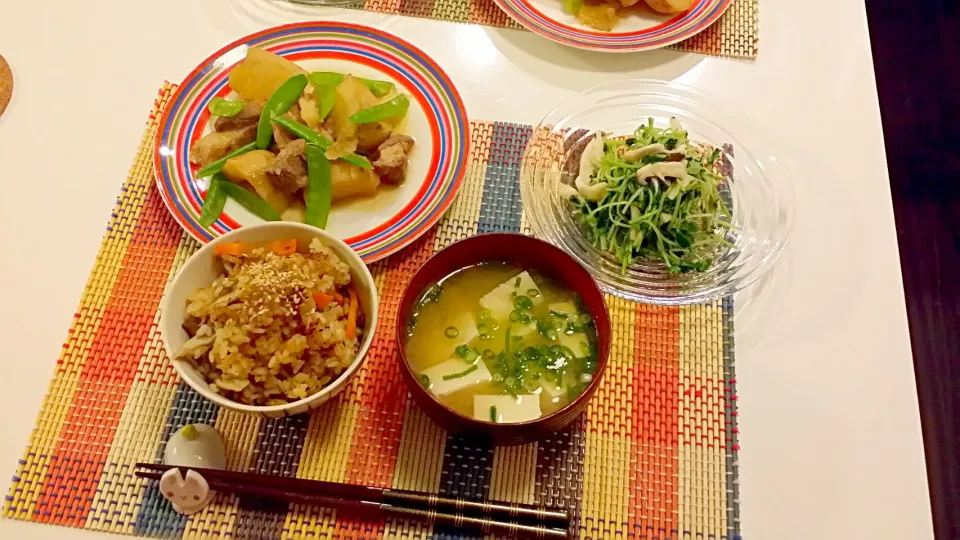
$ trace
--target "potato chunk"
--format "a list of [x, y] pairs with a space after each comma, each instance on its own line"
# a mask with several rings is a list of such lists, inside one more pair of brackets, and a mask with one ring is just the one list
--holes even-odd
[[272, 165], [276, 159], [273, 153], [266, 150], [254, 150], [230, 159], [224, 164], [223, 173], [232, 182], [240, 184], [249, 183], [260, 197], [266, 201], [277, 213], [281, 214], [291, 205], [293, 198], [282, 193], [275, 189], [266, 174], [266, 169]]
[[355, 196], [371, 196], [375, 194], [380, 183], [379, 179], [373, 171], [340, 161], [333, 161], [331, 165], [332, 195], [332, 201], [335, 202]]
[[370, 90], [357, 79], [351, 75], [347, 75], [341, 83], [336, 87], [334, 104], [330, 114], [333, 125], [333, 135], [339, 142], [357, 138], [358, 126], [348, 119], [351, 115], [363, 109], [375, 105], [377, 100]]
[[232, 69], [229, 76], [229, 84], [231, 89], [236, 92], [246, 101], [265, 101], [285, 82], [292, 76], [306, 72], [296, 64], [275, 54], [259, 48], [249, 48], [245, 59]]

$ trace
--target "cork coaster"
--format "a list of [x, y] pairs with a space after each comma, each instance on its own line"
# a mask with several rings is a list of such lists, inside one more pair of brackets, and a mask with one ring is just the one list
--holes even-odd
[[12, 72], [8, 64], [2, 55], [0, 55], [0, 115], [2, 115], [12, 96], [14, 82]]

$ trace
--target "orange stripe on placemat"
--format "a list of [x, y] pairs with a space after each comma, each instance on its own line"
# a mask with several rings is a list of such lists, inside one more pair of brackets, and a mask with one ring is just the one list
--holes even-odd
[[[400, 376], [398, 345], [395, 338], [397, 311], [405, 287], [414, 274], [434, 252], [436, 229], [433, 229], [404, 250], [380, 265], [383, 270], [378, 329], [364, 365], [357, 378], [357, 391], [358, 411], [345, 479], [348, 483], [391, 487], [400, 447], [407, 397], [407, 390]], [[382, 535], [384, 523], [359, 522], [346, 516], [337, 519], [336, 530], [365, 537]]]
[[[138, 219], [132, 240], [133, 243], [147, 244], [152, 246], [177, 247], [180, 243], [183, 236], [183, 231], [165, 206], [155, 183], [151, 184], [147, 192], [146, 198], [143, 204], [143, 209]], [[162, 266], [155, 266], [159, 271], [170, 272], [170, 263]]]
[[[102, 472], [103, 462], [111, 444], [142, 354], [176, 250], [155, 245], [140, 245], [134, 240], [126, 252], [121, 270], [81, 373], [76, 391], [37, 504], [37, 520], [75, 526], [83, 526]], [[70, 478], [71, 494], [62, 493], [63, 478]]]
[[632, 385], [633, 403], [633, 418], [631, 438], [630, 492], [629, 521], [633, 529], [632, 534], [639, 538], [676, 538], [678, 501], [677, 494], [679, 410], [680, 403], [679, 358], [678, 336], [679, 332], [679, 308], [636, 304], [635, 361]]

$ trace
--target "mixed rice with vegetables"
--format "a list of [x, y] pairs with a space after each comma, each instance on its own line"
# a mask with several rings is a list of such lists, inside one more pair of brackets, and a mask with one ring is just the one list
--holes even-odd
[[211, 390], [237, 402], [250, 405], [279, 405], [311, 396], [335, 380], [357, 357], [363, 326], [363, 317], [347, 264], [315, 238], [306, 250], [298, 251], [296, 240], [281, 240], [259, 247], [236, 243], [218, 245], [215, 250], [225, 270], [211, 285], [197, 290], [187, 298], [187, 317], [184, 327], [190, 337], [177, 354], [177, 359], [190, 361], [209, 384]]

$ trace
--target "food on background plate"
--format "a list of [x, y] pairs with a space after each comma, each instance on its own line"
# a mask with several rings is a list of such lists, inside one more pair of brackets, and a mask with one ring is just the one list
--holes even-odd
[[[601, 31], [611, 31], [618, 23], [623, 12], [638, 4], [640, 0], [564, 0], [565, 10], [575, 16], [583, 24]], [[684, 12], [691, 7], [693, 0], [645, 0], [646, 4], [655, 11], [662, 14], [676, 14]]]
[[707, 270], [720, 250], [733, 245], [724, 237], [732, 229], [731, 214], [721, 194], [726, 180], [721, 150], [708, 145], [692, 142], [678, 120], [671, 117], [668, 129], [655, 127], [652, 117], [629, 137], [616, 139], [597, 132], [583, 149], [574, 185], [559, 184], [560, 195], [571, 202], [573, 219], [593, 246], [614, 256], [621, 264], [623, 272], [638, 259], [659, 259], [671, 273]]
[[333, 382], [355, 359], [362, 339], [364, 316], [346, 263], [317, 238], [308, 246], [298, 246], [297, 240], [280, 240], [261, 246], [232, 243], [217, 245], [214, 251], [223, 265], [223, 272], [212, 284], [195, 291], [187, 299], [187, 316], [183, 326], [189, 337], [175, 357], [190, 362], [209, 384], [212, 391], [236, 402], [251, 405], [279, 405], [309, 397]]
[[576, 294], [541, 275], [506, 263], [489, 262], [459, 270], [428, 288], [418, 301], [407, 326], [406, 357], [422, 385], [446, 406], [466, 416], [485, 422], [508, 423], [531, 421], [561, 409], [582, 392], [592, 379], [597, 367], [596, 332], [593, 321]]
[[[400, 132], [399, 128], [409, 108], [410, 98], [396, 91], [394, 83], [359, 78], [347, 73], [319, 72], [308, 73], [295, 63], [262, 49], [249, 48], [245, 59], [231, 70], [228, 83], [238, 98], [213, 98], [207, 108], [215, 118], [214, 131], [195, 141], [190, 150], [190, 161], [199, 167], [195, 177], [211, 177], [199, 222], [207, 227], [219, 218], [226, 197], [233, 198], [263, 220], [292, 220], [324, 228], [331, 206], [351, 198], [374, 196], [382, 184], [397, 185], [404, 181], [409, 156], [415, 144], [414, 139]], [[241, 194], [227, 183], [246, 190], [250, 196]], [[262, 200], [266, 205], [255, 203], [250, 197]]]

